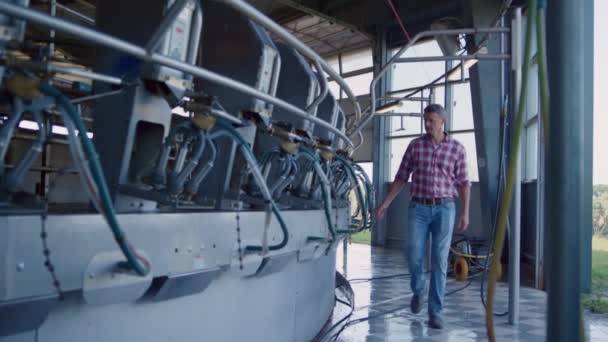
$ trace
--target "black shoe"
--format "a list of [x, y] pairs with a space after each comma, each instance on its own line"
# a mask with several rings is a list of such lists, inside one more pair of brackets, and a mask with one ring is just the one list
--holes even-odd
[[420, 312], [422, 308], [422, 301], [420, 296], [418, 295], [413, 295], [412, 299], [411, 300], [411, 305], [410, 303], [412, 313], [416, 314]]
[[443, 329], [444, 325], [443, 321], [439, 315], [430, 315], [429, 318], [428, 326], [433, 329], [437, 329], [439, 330]]

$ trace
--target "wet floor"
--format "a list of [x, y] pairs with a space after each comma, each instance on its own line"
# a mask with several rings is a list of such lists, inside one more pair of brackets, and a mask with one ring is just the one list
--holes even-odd
[[[404, 276], [367, 281], [366, 278], [388, 276], [407, 272], [405, 259], [402, 253], [396, 249], [372, 248], [368, 245], [350, 244], [345, 259], [342, 250], [342, 245], [338, 249], [337, 270], [351, 280], [351, 285], [355, 293], [355, 310], [349, 321], [356, 322], [346, 327], [336, 341], [487, 341], [485, 326], [485, 311], [480, 299], [480, 282], [476, 280], [469, 282], [459, 282], [448, 278], [444, 308], [442, 315], [445, 325], [443, 331], [427, 328], [428, 319], [425, 305], [419, 314], [415, 315], [410, 312], [409, 305], [411, 293], [409, 287], [409, 277]], [[546, 293], [538, 290], [522, 287], [521, 293], [519, 325], [509, 325], [507, 316], [495, 318], [495, 332], [498, 341], [545, 341], [546, 331]], [[586, 313], [585, 322], [588, 338], [592, 341], [608, 341], [608, 315], [597, 315]], [[495, 311], [503, 311], [507, 309], [508, 289], [506, 284], [499, 284], [497, 289]], [[339, 303], [335, 308], [333, 322], [337, 322], [349, 312], [351, 308]], [[328, 337], [339, 330], [335, 329]]]

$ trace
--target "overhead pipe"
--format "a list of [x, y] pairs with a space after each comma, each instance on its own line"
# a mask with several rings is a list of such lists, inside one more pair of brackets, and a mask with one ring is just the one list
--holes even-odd
[[[236, 80], [226, 77], [203, 68], [179, 61], [158, 53], [150, 53], [141, 47], [86, 27], [72, 23], [20, 6], [0, 1], [0, 11], [8, 15], [33, 22], [59, 31], [77, 36], [94, 43], [118, 50], [141, 59], [147, 62], [160, 64], [219, 84], [236, 90], [248, 95], [273, 104], [295, 115], [312, 122], [336, 134], [351, 147], [354, 147], [348, 136], [327, 122], [316, 117], [310, 115], [305, 111], [280, 99], [260, 91]], [[325, 62], [321, 60], [321, 64], [328, 73]]]

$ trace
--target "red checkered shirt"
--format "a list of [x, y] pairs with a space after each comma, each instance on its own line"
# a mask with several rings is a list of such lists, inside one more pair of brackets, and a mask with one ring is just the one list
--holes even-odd
[[396, 178], [406, 182], [413, 173], [410, 189], [410, 196], [421, 198], [441, 198], [458, 197], [458, 189], [469, 184], [465, 147], [447, 134], [441, 144], [434, 144], [430, 136], [426, 133], [424, 136], [417, 138], [410, 143], [402, 159]]

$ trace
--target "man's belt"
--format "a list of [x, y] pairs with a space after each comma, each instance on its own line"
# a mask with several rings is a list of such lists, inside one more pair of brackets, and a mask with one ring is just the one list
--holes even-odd
[[438, 205], [447, 203], [454, 202], [454, 198], [450, 197], [438, 198], [425, 198], [413, 197], [412, 200], [414, 202], [426, 205]]

